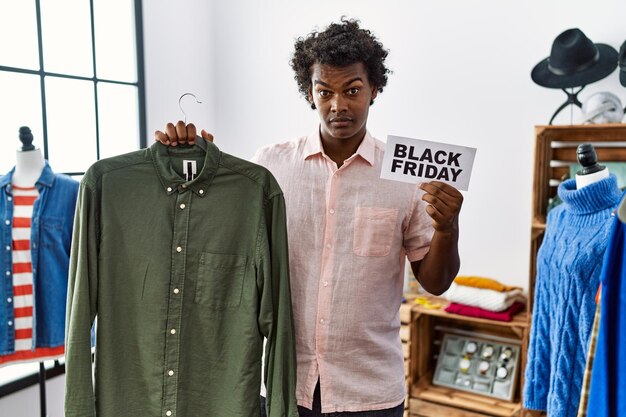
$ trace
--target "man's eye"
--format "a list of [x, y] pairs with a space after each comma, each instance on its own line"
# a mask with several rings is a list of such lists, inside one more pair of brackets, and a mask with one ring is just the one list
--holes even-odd
[[350, 95], [354, 95], [359, 94], [357, 93], [361, 90], [359, 88], [353, 87], [355, 88], [351, 88], [348, 90], [348, 94]]
[[320, 90], [318, 93], [320, 97], [326, 97], [330, 96], [330, 92], [326, 90]]

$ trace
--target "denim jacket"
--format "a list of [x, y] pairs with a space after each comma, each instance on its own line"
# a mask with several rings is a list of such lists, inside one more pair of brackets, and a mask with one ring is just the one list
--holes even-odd
[[[79, 183], [68, 176], [54, 173], [47, 162], [36, 184], [39, 195], [33, 206], [31, 234], [31, 250], [33, 270], [33, 349], [43, 347], [56, 347], [64, 345], [67, 283], [70, 248], [74, 213]], [[10, 354], [15, 351], [14, 329], [8, 325], [8, 321], [14, 321], [14, 305], [9, 301], [13, 296], [12, 257], [12, 238], [13, 202], [11, 196], [13, 169], [8, 174], [0, 176], [0, 268], [0, 355]]]

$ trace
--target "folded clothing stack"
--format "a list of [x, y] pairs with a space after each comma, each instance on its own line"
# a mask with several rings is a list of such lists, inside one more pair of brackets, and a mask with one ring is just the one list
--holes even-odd
[[448, 290], [442, 296], [451, 302], [445, 311], [462, 315], [510, 322], [515, 314], [524, 309], [525, 299], [521, 288], [508, 286], [490, 278], [461, 276], [456, 278]]

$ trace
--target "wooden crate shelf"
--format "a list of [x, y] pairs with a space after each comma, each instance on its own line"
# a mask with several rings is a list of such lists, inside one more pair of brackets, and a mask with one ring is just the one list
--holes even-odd
[[[483, 416], [493, 416], [504, 417], [519, 416], [521, 409], [521, 403], [501, 401], [496, 399], [456, 390], [449, 388], [430, 385], [425, 377], [422, 383], [413, 386], [411, 392], [411, 401], [418, 400], [422, 404], [429, 404], [431, 409], [437, 409], [436, 405], [442, 405], [445, 407], [454, 407], [463, 409], [463, 414], [458, 414], [464, 416], [476, 414]], [[432, 373], [426, 377], [432, 379]]]
[[433, 403], [416, 398], [411, 398], [410, 402], [409, 417], [487, 417], [487, 414], [479, 413], [474, 412], [460, 408], [456, 404], [453, 406], [447, 406]]
[[[528, 321], [526, 312], [521, 312], [510, 322], [502, 322], [447, 313], [443, 310], [448, 303], [444, 298], [428, 296], [428, 302], [441, 304], [441, 309], [429, 309], [419, 305], [413, 305], [411, 334], [412, 340], [411, 363], [410, 417], [448, 416], [473, 417], [497, 416], [499, 417], [522, 416], [520, 389], [523, 380], [521, 371], [524, 367], [526, 354], [525, 347], [528, 336]], [[432, 384], [433, 374], [440, 345], [445, 329], [474, 332], [507, 340], [521, 347], [521, 361], [517, 378], [514, 401], [505, 401], [485, 396], [438, 386]]]

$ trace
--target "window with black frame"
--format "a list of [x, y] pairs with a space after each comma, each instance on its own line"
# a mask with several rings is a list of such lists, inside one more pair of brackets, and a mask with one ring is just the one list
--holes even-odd
[[[3, 149], [0, 153], [0, 174], [6, 174], [15, 164], [15, 152], [22, 145], [18, 138], [20, 126], [29, 126], [34, 136], [33, 145], [40, 148], [54, 172], [80, 176], [96, 160], [146, 147], [141, 0], [3, 0], [0, 4], [0, 141]], [[0, 366], [0, 397], [11, 392], [7, 387], [16, 382], [27, 380], [40, 369], [38, 362]], [[46, 367], [54, 367], [54, 362], [46, 362]]]

